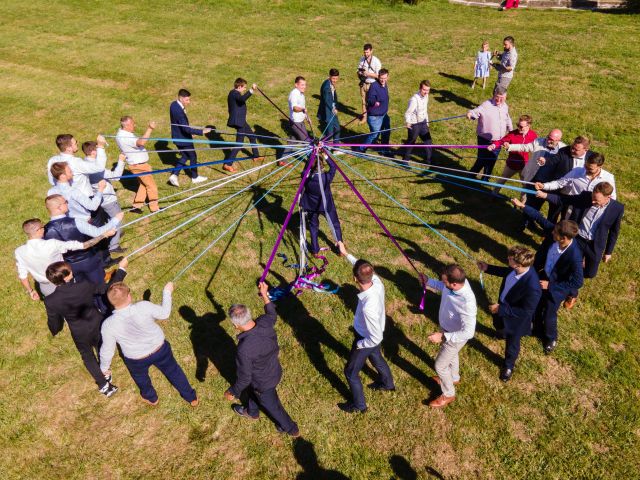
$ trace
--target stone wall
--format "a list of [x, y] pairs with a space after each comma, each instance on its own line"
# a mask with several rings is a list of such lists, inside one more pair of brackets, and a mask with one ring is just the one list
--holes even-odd
[[[529, 8], [564, 8], [587, 9], [591, 10], [600, 9], [607, 9], [620, 7], [624, 2], [624, 0], [520, 0], [520, 7]], [[469, 5], [495, 7], [496, 8], [500, 6], [500, 2], [496, 0], [448, 0], [452, 3]]]

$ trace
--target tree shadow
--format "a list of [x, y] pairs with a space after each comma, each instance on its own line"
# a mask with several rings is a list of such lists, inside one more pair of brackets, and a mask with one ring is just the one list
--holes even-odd
[[442, 89], [438, 89], [431, 87], [431, 94], [436, 101], [440, 103], [454, 103], [459, 106], [466, 109], [470, 109], [475, 108], [476, 104], [475, 103], [448, 90]]
[[389, 459], [389, 463], [395, 475], [396, 476], [391, 477], [391, 480], [417, 480], [418, 476], [416, 471], [404, 457], [399, 455], [392, 455]]
[[333, 470], [328, 470], [319, 465], [317, 454], [316, 455], [313, 443], [303, 438], [296, 438], [293, 443], [293, 451], [296, 461], [304, 470], [296, 476], [296, 480], [349, 480], [350, 478], [340, 472]]
[[234, 339], [230, 336], [222, 325], [226, 317], [224, 309], [215, 299], [212, 293], [206, 290], [206, 294], [215, 310], [199, 317], [190, 306], [186, 305], [181, 306], [178, 311], [184, 320], [190, 324], [190, 337], [196, 362], [196, 377], [201, 383], [205, 380], [208, 367], [210, 361], [226, 381], [231, 385], [236, 381], [236, 373], [235, 359], [237, 347]]

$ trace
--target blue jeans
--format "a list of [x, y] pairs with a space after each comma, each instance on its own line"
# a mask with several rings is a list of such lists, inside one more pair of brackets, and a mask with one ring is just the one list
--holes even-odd
[[[364, 144], [372, 145], [377, 139], [380, 135], [382, 144], [389, 144], [390, 138], [390, 118], [387, 114], [380, 116], [374, 116], [368, 115], [367, 120], [371, 133], [366, 138]], [[389, 147], [382, 147], [380, 148], [383, 152], [389, 150]], [[366, 151], [367, 147], [362, 147], [362, 151]], [[381, 130], [387, 130], [381, 133]]]
[[347, 365], [345, 367], [344, 372], [351, 390], [354, 404], [357, 409], [364, 410], [366, 407], [366, 403], [361, 380], [359, 374], [368, 358], [380, 376], [378, 381], [386, 388], [390, 389], [394, 387], [394, 383], [390, 368], [382, 356], [380, 344], [374, 347], [357, 349], [357, 340], [363, 339], [357, 335], [353, 343]]
[[124, 357], [124, 362], [127, 367], [143, 398], [151, 402], [157, 401], [158, 397], [157, 393], [153, 386], [148, 372], [150, 367], [154, 365], [160, 370], [167, 379], [180, 394], [183, 399], [190, 402], [196, 399], [196, 392], [191, 386], [183, 371], [174, 358], [169, 342], [165, 341], [160, 349], [147, 357], [140, 359], [131, 359]]

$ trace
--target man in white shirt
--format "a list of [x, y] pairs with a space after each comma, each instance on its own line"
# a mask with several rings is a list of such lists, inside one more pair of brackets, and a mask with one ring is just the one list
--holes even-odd
[[439, 312], [439, 319], [440, 331], [432, 334], [428, 337], [429, 342], [442, 344], [435, 360], [435, 369], [438, 375], [432, 378], [441, 386], [442, 395], [429, 403], [430, 407], [439, 408], [444, 407], [455, 400], [455, 385], [460, 383], [459, 362], [459, 353], [466, 343], [474, 336], [476, 323], [477, 307], [475, 296], [467, 279], [464, 270], [458, 265], [453, 264], [445, 267], [442, 272], [440, 281], [420, 275], [422, 282], [426, 289], [442, 294]]
[[367, 114], [367, 103], [366, 99], [367, 93], [372, 83], [378, 78], [378, 74], [383, 65], [377, 57], [373, 55], [373, 49], [372, 44], [368, 43], [363, 46], [363, 55], [359, 60], [357, 72], [360, 82], [359, 81], [360, 92], [362, 103], [362, 110], [361, 123], [365, 123]]
[[518, 58], [518, 54], [515, 45], [515, 41], [512, 36], [508, 36], [503, 39], [503, 53], [499, 55], [496, 51], [496, 55], [500, 61], [499, 63], [491, 64], [498, 71], [498, 75], [495, 88], [503, 88], [506, 92], [513, 78]]
[[[411, 153], [413, 149], [410, 145], [414, 145], [419, 136], [425, 145], [431, 145], [432, 141], [429, 128], [428, 108], [429, 94], [431, 86], [429, 80], [421, 80], [419, 87], [419, 91], [413, 95], [409, 101], [408, 108], [405, 113], [405, 121], [408, 132], [408, 138], [405, 145], [404, 161], [410, 160]], [[431, 164], [432, 148], [423, 148], [425, 160], [427, 164]]]
[[147, 200], [150, 211], [154, 212], [159, 210], [158, 201], [158, 189], [152, 174], [148, 173], [152, 171], [152, 167], [148, 164], [149, 156], [146, 150], [145, 146], [153, 131], [156, 127], [156, 122], [150, 121], [143, 137], [138, 137], [133, 133], [136, 125], [134, 119], [130, 116], [123, 116], [120, 120], [121, 127], [116, 134], [116, 142], [121, 152], [126, 156], [126, 160], [128, 167], [132, 174], [138, 175], [139, 186], [133, 201], [131, 213], [142, 213], [142, 208]]
[[614, 189], [611, 198], [616, 199], [615, 182], [614, 175], [602, 168], [605, 158], [603, 154], [595, 152], [593, 155], [587, 158], [583, 167], [574, 168], [559, 179], [544, 183], [540, 182], [535, 183], [536, 190], [542, 190], [549, 191], [560, 190], [560, 193], [566, 195], [577, 195], [585, 191], [592, 191], [597, 184], [604, 182], [610, 183]]
[[379, 391], [395, 391], [394, 381], [389, 366], [382, 356], [381, 347], [385, 325], [385, 291], [383, 283], [375, 273], [372, 265], [364, 260], [359, 260], [348, 253], [343, 243], [338, 241], [339, 252], [348, 259], [353, 266], [353, 272], [356, 285], [360, 291], [353, 324], [355, 336], [349, 359], [344, 371], [352, 393], [353, 398], [352, 402], [343, 403], [338, 405], [340, 409], [348, 413], [365, 413], [367, 408], [361, 380], [359, 374], [368, 358], [379, 375], [379, 379], [371, 384], [369, 388]]
[[96, 238], [84, 242], [76, 241], [61, 241], [56, 239], [44, 240], [44, 225], [40, 219], [35, 218], [24, 221], [22, 228], [28, 239], [26, 243], [15, 250], [16, 265], [18, 272], [18, 278], [32, 300], [39, 300], [40, 298], [36, 290], [31, 288], [28, 277], [30, 273], [43, 295], [48, 296], [55, 290], [55, 286], [49, 282], [46, 276], [46, 268], [53, 263], [63, 261], [63, 254], [69, 251], [88, 249], [110, 234], [116, 233], [113, 230]]
[[[289, 114], [290, 122], [291, 136], [289, 136], [289, 144], [300, 144], [299, 141], [308, 141], [310, 137], [305, 125], [305, 121], [307, 117], [306, 100], [304, 94], [306, 90], [306, 79], [300, 75], [295, 78], [295, 86], [290, 93], [288, 97]], [[283, 166], [288, 164], [282, 160], [278, 165]], [[284, 152], [289, 154], [289, 151]]]
[[[47, 176], [51, 185], [55, 185], [55, 180], [51, 174], [51, 167], [54, 163], [61, 162], [65, 162], [69, 164], [73, 173], [73, 180], [76, 187], [86, 195], [90, 197], [93, 193], [88, 175], [98, 173], [104, 170], [104, 164], [91, 164], [84, 161], [74, 155], [78, 150], [78, 144], [75, 138], [70, 134], [59, 134], [56, 139], [56, 144], [61, 153], [50, 158], [47, 164]], [[102, 135], [98, 135], [96, 142], [99, 149], [103, 149], [106, 145], [106, 140]]]
[[174, 286], [171, 281], [164, 286], [162, 306], [146, 301], [133, 303], [129, 287], [120, 281], [111, 285], [107, 292], [108, 299], [115, 308], [113, 314], [104, 321], [101, 330], [103, 344], [100, 349], [100, 367], [106, 378], [111, 375], [111, 363], [117, 343], [120, 347], [123, 359], [145, 402], [154, 406], [160, 401], [149, 376], [149, 368], [154, 364], [178, 391], [183, 399], [195, 407], [199, 403], [195, 392], [175, 358], [162, 330], [156, 321], [170, 318], [172, 302], [171, 298]]

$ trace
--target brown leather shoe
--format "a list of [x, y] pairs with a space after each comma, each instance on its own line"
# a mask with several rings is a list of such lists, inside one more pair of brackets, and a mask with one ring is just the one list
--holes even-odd
[[261, 156], [254, 158], [253, 161], [256, 162], [264, 161], [265, 159], [265, 157], [264, 156]]
[[190, 402], [190, 405], [193, 407], [197, 407], [199, 404], [199, 399], [198, 398], [194, 399], [194, 400]]
[[[439, 385], [441, 385], [441, 381], [438, 375], [430, 377]], [[460, 380], [452, 382], [454, 385], [458, 385], [460, 384]]]
[[231, 173], [235, 173], [237, 170], [231, 165], [223, 165], [222, 169]]
[[451, 397], [447, 397], [447, 396], [442, 395], [437, 398], [429, 403], [429, 406], [433, 408], [442, 408], [456, 400], [455, 399], [455, 396]]
[[148, 404], [152, 406], [154, 406], [158, 405], [159, 401], [159, 399], [158, 399], [154, 402], [152, 402], [144, 398], [142, 398], [143, 401]]
[[278, 164], [278, 166], [282, 167], [286, 166], [291, 168], [292, 166], [293, 168], [293, 163], [288, 164], [287, 162], [283, 161], [279, 161]]
[[577, 302], [577, 298], [575, 297], [567, 297], [563, 303], [564, 308], [570, 310], [574, 307]]

